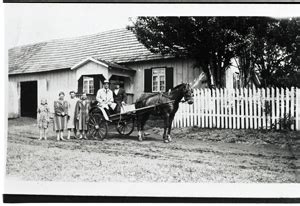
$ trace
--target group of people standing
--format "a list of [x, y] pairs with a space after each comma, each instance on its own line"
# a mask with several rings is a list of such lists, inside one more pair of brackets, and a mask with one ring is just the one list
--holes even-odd
[[[76, 93], [73, 91], [69, 91], [70, 98], [67, 100], [65, 100], [65, 93], [60, 91], [58, 100], [54, 101], [54, 114], [53, 116], [54, 122], [53, 126], [57, 136], [57, 141], [66, 140], [64, 137], [64, 131], [67, 130], [68, 131], [67, 140], [71, 139], [71, 134], [73, 130], [76, 139], [77, 137], [77, 131], [79, 134], [79, 139], [87, 139], [87, 135], [89, 115], [89, 111], [91, 107], [90, 100], [88, 100], [86, 92], [82, 94], [80, 99], [76, 97]], [[119, 83], [115, 83], [115, 88], [113, 91], [109, 89], [109, 81], [105, 80], [103, 88], [99, 89], [97, 92], [96, 99], [98, 103], [98, 107], [102, 110], [106, 119], [108, 119], [108, 116], [112, 113], [120, 113], [121, 111], [122, 105], [126, 104], [127, 96], [125, 90], [121, 88]], [[46, 99], [42, 99], [41, 104], [37, 110], [37, 114], [38, 126], [40, 130], [40, 140], [47, 139], [47, 130], [50, 122], [50, 118], [51, 114]]]

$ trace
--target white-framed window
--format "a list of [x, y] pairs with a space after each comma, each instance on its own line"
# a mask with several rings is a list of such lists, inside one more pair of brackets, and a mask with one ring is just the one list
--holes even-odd
[[83, 92], [87, 93], [88, 94], [94, 94], [94, 78], [90, 77], [83, 77]]
[[152, 71], [152, 92], [165, 92], [166, 88], [166, 73], [165, 68], [153, 68]]

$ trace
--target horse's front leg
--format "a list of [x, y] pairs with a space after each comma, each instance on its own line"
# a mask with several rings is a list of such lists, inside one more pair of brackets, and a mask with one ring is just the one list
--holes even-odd
[[142, 128], [141, 124], [142, 126], [141, 120], [142, 120], [141, 116], [138, 116], [137, 119], [137, 124], [138, 136], [138, 140], [141, 141], [143, 140], [142, 133]]
[[139, 124], [138, 133], [138, 137], [139, 141], [142, 141], [144, 138], [144, 128], [145, 124], [149, 117], [149, 114], [145, 113], [147, 114], [140, 115], [139, 123], [137, 124]]
[[171, 114], [169, 118], [168, 126], [167, 137], [168, 141], [171, 142], [172, 141], [171, 134], [169, 133], [171, 133], [173, 118], [174, 120], [174, 115]]
[[169, 142], [167, 136], [166, 136], [168, 125], [169, 127], [169, 114], [166, 114], [164, 120], [164, 127], [163, 140], [166, 144], [167, 143]]

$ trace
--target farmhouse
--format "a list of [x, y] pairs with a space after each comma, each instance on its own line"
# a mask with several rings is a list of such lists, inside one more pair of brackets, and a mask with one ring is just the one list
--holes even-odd
[[8, 114], [9, 118], [24, 116], [30, 116], [35, 117], [37, 106], [41, 98], [46, 98], [51, 109], [53, 109], [52, 102], [58, 98], [58, 92], [63, 91], [68, 95], [69, 91], [74, 90], [79, 93], [86, 92], [89, 94], [90, 98], [94, 97], [98, 89], [102, 87], [102, 83], [104, 79], [109, 79], [112, 83], [112, 87], [114, 81], [119, 81], [125, 89], [128, 95], [129, 104], [133, 102], [144, 92], [156, 92], [165, 91], [183, 82], [188, 82], [194, 84], [196, 88], [206, 87], [205, 79], [199, 78], [202, 72], [200, 68], [195, 67], [195, 61], [191, 59], [183, 59], [152, 53], [141, 44], [133, 33], [126, 29], [118, 29], [101, 33], [73, 38], [61, 39], [16, 47], [9, 50]]

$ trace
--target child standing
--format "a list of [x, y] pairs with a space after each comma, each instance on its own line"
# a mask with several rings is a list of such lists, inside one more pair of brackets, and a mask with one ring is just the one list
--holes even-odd
[[41, 99], [41, 104], [38, 109], [37, 112], [37, 118], [39, 130], [40, 137], [39, 140], [42, 140], [44, 136], [45, 141], [46, 139], [47, 141], [47, 131], [50, 119], [50, 112], [49, 108], [47, 104], [47, 100], [45, 99]]
[[85, 93], [83, 93], [81, 97], [81, 100], [78, 100], [75, 110], [75, 116], [77, 120], [76, 123], [76, 127], [78, 131], [79, 129], [80, 135], [79, 139], [83, 139], [81, 138], [87, 139], [88, 122], [89, 116], [90, 105], [90, 101], [87, 98], [87, 94]]

